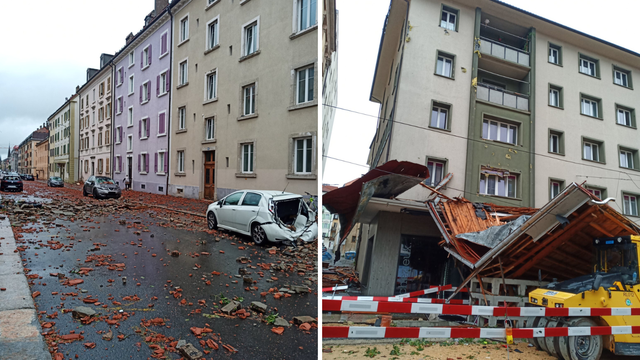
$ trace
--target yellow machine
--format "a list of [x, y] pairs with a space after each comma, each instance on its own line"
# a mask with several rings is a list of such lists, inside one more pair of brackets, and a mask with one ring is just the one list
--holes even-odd
[[[533, 305], [555, 308], [566, 307], [601, 308], [640, 308], [640, 284], [638, 263], [640, 236], [631, 236], [593, 239], [595, 251], [594, 273], [562, 282], [554, 282], [529, 294], [529, 302]], [[600, 358], [603, 348], [609, 349], [614, 355], [640, 355], [640, 334], [632, 335], [583, 336], [535, 338], [531, 341], [537, 348], [547, 351], [550, 355], [567, 360], [596, 360]], [[525, 321], [525, 327], [553, 327], [630, 326], [640, 326], [640, 316], [594, 316], [596, 317], [538, 318], [530, 318]]]

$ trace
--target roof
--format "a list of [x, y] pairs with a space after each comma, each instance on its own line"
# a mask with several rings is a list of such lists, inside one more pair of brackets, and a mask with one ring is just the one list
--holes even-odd
[[337, 186], [327, 185], [323, 184], [322, 187], [322, 192], [324, 193], [329, 192], [333, 190], [338, 189], [338, 187]]

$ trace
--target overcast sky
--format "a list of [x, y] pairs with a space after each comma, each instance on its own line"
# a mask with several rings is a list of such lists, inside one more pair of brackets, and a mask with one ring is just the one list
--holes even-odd
[[154, 0], [112, 0], [106, 1], [84, 0], [65, 0], [61, 1], [41, 0], [2, 1], [3, 14], [0, 18], [0, 33], [4, 34], [0, 48], [0, 156], [4, 159], [8, 153], [5, 147], [19, 144], [63, 104], [66, 98], [73, 94], [77, 85], [82, 86], [86, 80], [86, 68], [99, 68], [99, 58], [102, 53], [113, 54], [124, 46], [126, 37], [130, 32], [137, 33], [144, 24], [144, 17], [153, 10]]
[[[360, 164], [366, 164], [369, 148], [375, 132], [379, 105], [368, 101], [371, 88], [383, 24], [390, 4], [390, 0], [337, 0], [337, 8], [339, 12], [338, 106], [344, 108], [372, 115], [372, 117], [360, 115], [340, 110], [336, 111], [334, 124], [328, 156]], [[640, 54], [640, 42], [637, 38], [638, 24], [636, 17], [640, 8], [640, 0], [537, 0], [506, 0], [505, 2], [546, 18], [634, 51]], [[358, 177], [367, 172], [367, 168], [327, 159], [323, 179], [324, 184], [341, 185]]]

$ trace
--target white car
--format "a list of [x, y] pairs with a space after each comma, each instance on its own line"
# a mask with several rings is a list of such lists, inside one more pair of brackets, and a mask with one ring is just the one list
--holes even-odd
[[317, 238], [318, 230], [315, 212], [309, 208], [301, 195], [276, 191], [241, 190], [230, 194], [222, 199], [209, 205], [206, 214], [209, 229], [224, 229], [246, 235], [250, 235], [256, 244], [263, 244], [268, 241], [275, 242], [285, 241], [295, 243], [299, 239], [305, 242], [311, 242]]

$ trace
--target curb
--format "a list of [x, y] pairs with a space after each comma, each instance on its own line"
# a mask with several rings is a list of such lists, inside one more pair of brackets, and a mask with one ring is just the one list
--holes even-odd
[[0, 291], [0, 359], [15, 360], [52, 360], [41, 332], [41, 328], [39, 323], [35, 306], [21, 260], [19, 252], [15, 252], [16, 245], [9, 219], [6, 217], [0, 221], [0, 273], [0, 288], [6, 288], [6, 291]]

